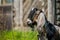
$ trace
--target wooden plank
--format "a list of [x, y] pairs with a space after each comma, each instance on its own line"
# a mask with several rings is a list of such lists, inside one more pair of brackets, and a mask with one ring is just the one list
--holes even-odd
[[56, 15], [60, 15], [60, 13], [56, 13]]
[[60, 1], [56, 1], [56, 3], [60, 3]]
[[6, 4], [6, 0], [3, 0], [3, 4]]
[[60, 8], [55, 8], [58, 9], [60, 10]]

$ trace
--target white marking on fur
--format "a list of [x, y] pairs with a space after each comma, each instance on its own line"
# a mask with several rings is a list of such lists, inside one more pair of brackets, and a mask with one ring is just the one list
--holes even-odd
[[33, 22], [29, 19], [27, 19], [27, 22], [29, 22], [29, 24]]

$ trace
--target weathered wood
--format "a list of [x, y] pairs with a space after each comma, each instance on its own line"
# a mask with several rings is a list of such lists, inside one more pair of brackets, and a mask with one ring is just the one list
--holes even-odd
[[37, 0], [34, 0], [34, 1], [26, 14], [24, 20], [26, 23], [26, 20], [30, 11], [32, 8], [33, 7], [35, 7], [37, 3]]
[[48, 19], [53, 25], [54, 23], [54, 18], [53, 7], [53, 1], [52, 0], [48, 0]]
[[23, 15], [24, 17], [31, 6], [32, 2], [32, 0], [28, 0], [28, 2], [27, 0], [23, 7], [24, 11], [24, 15]]
[[59, 33], [60, 35], [60, 27], [55, 25], [55, 27]]
[[20, 26], [23, 27], [23, 0], [20, 0], [20, 17], [19, 15], [20, 19]]
[[16, 26], [17, 28], [20, 23], [19, 20], [20, 22], [20, 11], [19, 7], [20, 9], [19, 3], [20, 5], [19, 0], [14, 0], [14, 7], [16, 15], [14, 19], [16, 24]]

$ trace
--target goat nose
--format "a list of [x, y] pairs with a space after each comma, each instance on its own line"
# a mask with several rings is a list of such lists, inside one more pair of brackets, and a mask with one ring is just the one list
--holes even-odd
[[27, 19], [27, 23], [29, 23], [29, 24], [33, 22], [29, 19]]
[[29, 21], [28, 20], [27, 24], [31, 24], [33, 22]]

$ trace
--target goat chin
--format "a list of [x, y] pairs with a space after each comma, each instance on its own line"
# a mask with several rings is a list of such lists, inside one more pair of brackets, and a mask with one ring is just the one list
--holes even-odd
[[60, 35], [60, 27], [55, 25], [54, 25], [56, 29], [59, 33]]

